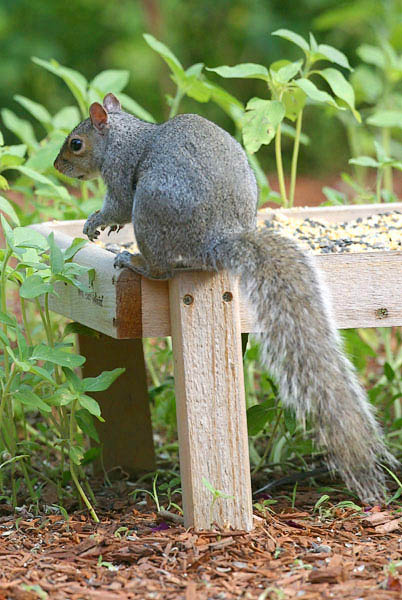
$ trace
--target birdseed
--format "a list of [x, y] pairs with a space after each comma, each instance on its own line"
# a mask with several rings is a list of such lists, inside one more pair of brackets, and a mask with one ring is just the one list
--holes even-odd
[[360, 217], [350, 221], [337, 223], [330, 223], [313, 219], [308, 217], [304, 219], [287, 216], [278, 211], [267, 211], [268, 220], [262, 221], [260, 227], [266, 227], [276, 232], [296, 239], [305, 248], [316, 254], [369, 252], [374, 251], [395, 251], [402, 250], [402, 211], [389, 211], [365, 217]]
[[[313, 219], [308, 217], [304, 219], [286, 216], [279, 211], [266, 210], [267, 219], [259, 221], [259, 228], [267, 228], [280, 234], [296, 239], [301, 246], [315, 254], [346, 253], [352, 253], [378, 251], [402, 251], [402, 211], [389, 211], [365, 217], [360, 217], [350, 221], [335, 223], [330, 223]], [[135, 242], [118, 245], [116, 242], [103, 242], [99, 240], [95, 242], [102, 247], [114, 253], [118, 253], [123, 249], [133, 253], [139, 251]]]

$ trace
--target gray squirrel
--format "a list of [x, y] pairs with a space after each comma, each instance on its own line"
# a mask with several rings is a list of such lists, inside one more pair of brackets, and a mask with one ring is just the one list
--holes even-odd
[[317, 443], [326, 449], [328, 466], [338, 471], [347, 485], [365, 501], [383, 501], [385, 492], [384, 478], [380, 462], [396, 463], [384, 444], [370, 405], [351, 364], [344, 354], [330, 311], [323, 285], [310, 257], [292, 240], [266, 229], [256, 230], [258, 191], [255, 178], [243, 148], [231, 135], [213, 123], [195, 114], [181, 114], [162, 124], [147, 123], [123, 111], [117, 98], [109, 92], [101, 104], [94, 102], [90, 108], [90, 117], [78, 125], [67, 137], [54, 164], [61, 173], [83, 180], [101, 175], [108, 189], [102, 208], [88, 217], [83, 232], [93, 241], [108, 225], [113, 231], [132, 221], [140, 254], [119, 253], [114, 261], [117, 268], [127, 267], [147, 277], [167, 280], [180, 268], [209, 270], [226, 269], [239, 276], [242, 288], [255, 310], [261, 346], [261, 361], [277, 382], [284, 407], [292, 407], [301, 423], [312, 417]]

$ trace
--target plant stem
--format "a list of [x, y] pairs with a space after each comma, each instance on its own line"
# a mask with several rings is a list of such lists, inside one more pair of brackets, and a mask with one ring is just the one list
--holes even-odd
[[[4, 313], [7, 313], [6, 290], [6, 284], [7, 280], [6, 271], [8, 262], [12, 254], [11, 249], [8, 249], [5, 253], [1, 270], [0, 300], [1, 311]], [[6, 379], [9, 374], [9, 359], [8, 354], [3, 343], [4, 349], [4, 372]], [[3, 331], [7, 337], [7, 325], [3, 323]]]
[[384, 169], [380, 168], [378, 168], [377, 172], [376, 191], [376, 199], [378, 203], [381, 203], [381, 188], [384, 171]]
[[291, 169], [290, 191], [289, 194], [289, 206], [293, 208], [294, 202], [295, 188], [296, 184], [297, 170], [298, 157], [299, 151], [302, 120], [303, 111], [301, 110], [297, 118], [296, 125], [296, 131], [293, 149]]
[[284, 208], [288, 207], [288, 202], [286, 193], [286, 189], [284, 177], [282, 158], [281, 147], [281, 127], [282, 126], [278, 125], [275, 138], [275, 150], [276, 156], [277, 172], [280, 190], [281, 197]]
[[279, 409], [277, 417], [274, 426], [273, 430], [270, 436], [270, 441], [267, 445], [263, 454], [259, 462], [255, 468], [253, 469], [253, 473], [251, 474], [255, 474], [261, 467], [264, 463], [272, 448], [274, 441], [276, 432], [278, 428], [283, 411], [283, 409]]
[[175, 115], [176, 117], [179, 107], [180, 103], [184, 95], [181, 91], [180, 88], [177, 88], [176, 94], [174, 98], [171, 106], [169, 115], [169, 119], [172, 119]]
[[6, 407], [6, 401], [9, 389], [14, 378], [17, 372], [14, 367], [16, 366], [13, 363], [11, 366], [11, 371], [9, 374], [7, 382], [4, 388], [0, 404], [0, 430], [1, 428], [3, 419], [3, 415]]
[[20, 296], [21, 313], [22, 313], [23, 320], [27, 341], [30, 347], [31, 346], [33, 345], [30, 327], [27, 317], [26, 310], [26, 306], [25, 299]]
[[[384, 127], [382, 130], [382, 141], [384, 150], [387, 156], [389, 157], [391, 153], [391, 135], [390, 128]], [[393, 193], [393, 185], [392, 166], [386, 166], [384, 170], [384, 185], [385, 189], [392, 193]]]
[[[78, 479], [77, 475], [75, 471], [75, 466], [73, 462], [70, 457], [70, 472], [75, 485], [83, 501], [87, 507], [92, 517], [96, 523], [100, 522], [97, 516], [95, 511], [87, 497]], [[77, 403], [77, 400], [74, 400], [72, 405], [70, 417], [70, 447], [72, 447], [74, 443], [74, 415]]]

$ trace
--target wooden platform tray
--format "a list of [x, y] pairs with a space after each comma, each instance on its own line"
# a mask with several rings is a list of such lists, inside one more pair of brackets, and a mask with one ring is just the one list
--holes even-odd
[[[59, 297], [50, 296], [50, 308], [56, 312], [115, 338], [120, 339], [166, 336], [171, 334], [168, 291], [168, 282], [151, 281], [126, 270], [116, 271], [113, 267], [114, 255], [93, 243], [89, 244], [76, 255], [75, 262], [97, 268], [92, 293], [85, 294], [72, 287], [66, 287], [61, 283]], [[313, 257], [323, 274], [332, 298], [335, 319], [338, 328], [391, 326], [402, 325], [402, 252], [388, 251], [320, 255]], [[300, 218], [309, 217], [328, 222], [340, 222], [392, 210], [402, 210], [402, 202], [393, 204], [359, 205], [335, 207], [291, 209], [280, 211], [285, 215]], [[67, 247], [74, 237], [84, 237], [82, 233], [84, 221], [54, 221], [32, 226], [46, 236], [53, 230], [56, 242], [61, 247]], [[241, 298], [240, 305], [241, 332], [253, 331], [252, 315], [246, 303]], [[127, 225], [118, 235], [112, 234], [108, 238], [104, 232], [101, 239], [123, 244], [133, 239], [132, 225]], [[260, 219], [267, 219], [268, 212], [264, 211], [260, 215]]]
[[[186, 527], [210, 528], [212, 524], [250, 530], [253, 525], [247, 427], [240, 331], [253, 331], [250, 307], [239, 297], [237, 280], [228, 273], [180, 272], [169, 282], [155, 282], [140, 277], [127, 269], [116, 271], [113, 267], [114, 255], [94, 244], [90, 243], [76, 255], [76, 261], [97, 269], [92, 291], [86, 295], [61, 282], [59, 298], [52, 296], [50, 307], [55, 311], [107, 335], [97, 339], [79, 335], [80, 350], [88, 358], [83, 368], [84, 376], [96, 375], [99, 371], [123, 365], [127, 372], [108, 390], [96, 396], [106, 420], [98, 429], [104, 448], [104, 463], [107, 469], [119, 466], [130, 472], [153, 468], [154, 454], [141, 340], [131, 338], [172, 335], [184, 521]], [[333, 301], [336, 323], [339, 328], [402, 325], [402, 252], [320, 255], [315, 258], [327, 282]], [[394, 208], [402, 211], [402, 204], [283, 211], [298, 218], [308, 216], [329, 221], [342, 221]], [[67, 247], [75, 236], [81, 236], [83, 221], [38, 224], [34, 228], [47, 236], [52, 230], [59, 247]], [[131, 226], [109, 239], [123, 243], [132, 239]], [[227, 495], [214, 504], [206, 483]], [[266, 211], [260, 218], [267, 219]]]

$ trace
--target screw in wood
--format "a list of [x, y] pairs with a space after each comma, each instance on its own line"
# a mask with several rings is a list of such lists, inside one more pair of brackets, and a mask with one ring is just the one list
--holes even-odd
[[187, 294], [183, 296], [183, 303], [188, 306], [189, 305], [191, 305], [194, 301], [193, 295]]
[[225, 302], [231, 302], [233, 299], [233, 294], [231, 292], [227, 291], [225, 292], [224, 292], [222, 297]]

